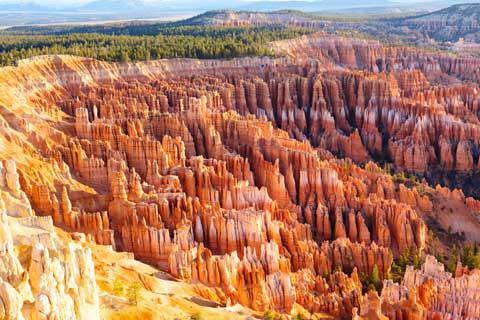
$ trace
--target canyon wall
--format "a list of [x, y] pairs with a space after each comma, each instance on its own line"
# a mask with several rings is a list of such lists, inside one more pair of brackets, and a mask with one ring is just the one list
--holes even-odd
[[[364, 300], [359, 274], [370, 275], [376, 268], [382, 280], [388, 277], [393, 259], [408, 249], [423, 251], [429, 243], [425, 218], [441, 214], [456, 218], [436, 205], [454, 201], [464, 215], [470, 217], [469, 237], [477, 238], [479, 202], [456, 191], [401, 181], [373, 161], [383, 159], [399, 169], [422, 173], [434, 167], [446, 171], [469, 171], [478, 167], [478, 96], [476, 84], [462, 84], [463, 78], [476, 78], [470, 67], [478, 63], [402, 49], [384, 48], [369, 42], [318, 38], [297, 44], [288, 43], [289, 59], [251, 58], [222, 61], [175, 60], [128, 64], [113, 64], [68, 56], [38, 57], [0, 70], [1, 93], [0, 126], [0, 179], [15, 199], [6, 211], [10, 217], [33, 217], [33, 212], [69, 232], [84, 232], [91, 241], [133, 253], [136, 258], [187, 282], [220, 288], [230, 304], [238, 303], [258, 311], [274, 310], [291, 314], [298, 304], [310, 312], [327, 313], [337, 318], [350, 318]], [[43, 264], [58, 264], [36, 246], [31, 259], [44, 259]], [[77, 259], [88, 260], [88, 251], [74, 255]], [[417, 282], [405, 282], [404, 286], [417, 286]], [[457, 225], [459, 231], [466, 230], [465, 224]], [[90, 268], [91, 262], [78, 264]]]

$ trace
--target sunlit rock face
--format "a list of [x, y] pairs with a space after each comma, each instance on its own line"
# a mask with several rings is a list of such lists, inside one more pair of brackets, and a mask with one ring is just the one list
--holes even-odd
[[10, 160], [0, 163], [7, 169], [0, 173], [0, 196], [0, 264], [0, 319], [100, 319], [98, 290], [95, 278], [94, 266], [90, 249], [84, 247], [78, 243], [58, 238], [55, 232], [51, 217], [42, 217], [31, 215], [16, 215], [20, 212], [32, 213], [31, 204], [20, 186], [14, 161]]
[[401, 284], [394, 283], [390, 280], [385, 280], [381, 295], [372, 292], [362, 298], [360, 312], [355, 309], [353, 319], [464, 319], [477, 319], [480, 315], [480, 303], [478, 290], [480, 278], [479, 270], [464, 273], [462, 266], [457, 266], [457, 275], [445, 271], [443, 264], [439, 263], [433, 256], [427, 256], [425, 262], [420, 270], [414, 270], [411, 266], [407, 268], [404, 278]]
[[[310, 312], [327, 313], [337, 318], [364, 317], [369, 314], [389, 314], [390, 310], [374, 310], [381, 296], [363, 296], [358, 273], [371, 274], [376, 268], [381, 279], [387, 278], [393, 258], [410, 248], [424, 250], [428, 244], [425, 217], [441, 215], [444, 224], [462, 215], [454, 230], [464, 231], [471, 240], [477, 238], [479, 202], [459, 191], [419, 184], [415, 188], [404, 185], [373, 161], [384, 159], [400, 169], [424, 174], [434, 167], [443, 172], [471, 170], [478, 167], [478, 86], [462, 84], [462, 79], [476, 79], [477, 60], [463, 60], [401, 48], [385, 48], [372, 42], [316, 37], [273, 44], [288, 58], [249, 58], [226, 61], [170, 60], [131, 64], [113, 64], [68, 56], [47, 56], [19, 62], [18, 67], [0, 69], [0, 159], [1, 198], [7, 204], [4, 215], [31, 223], [54, 224], [69, 232], [84, 232], [89, 240], [134, 254], [135, 258], [188, 282], [219, 288], [229, 304], [239, 303], [257, 311], [274, 310], [289, 314], [299, 305]], [[10, 312], [28, 312], [46, 320], [51, 313], [83, 318], [84, 305], [96, 306], [96, 286], [90, 275], [92, 264], [88, 251], [73, 245], [49, 247], [50, 241], [33, 242], [29, 271], [22, 270], [11, 248], [11, 236], [5, 236], [7, 262], [14, 274], [2, 277]], [[424, 315], [436, 312], [438, 304], [423, 304]], [[408, 272], [403, 285], [409, 287], [420, 286]], [[26, 298], [19, 284], [29, 282], [30, 298]], [[456, 213], [438, 206], [442, 203], [455, 203]], [[78, 298], [69, 294], [79, 290]], [[374, 306], [364, 309], [369, 300]]]

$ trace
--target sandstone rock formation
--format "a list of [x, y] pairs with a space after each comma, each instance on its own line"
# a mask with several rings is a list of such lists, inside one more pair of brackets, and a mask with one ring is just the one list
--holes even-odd
[[405, 275], [401, 284], [394, 283], [390, 280], [385, 280], [380, 298], [376, 292], [370, 292], [362, 298], [360, 314], [357, 309], [353, 311], [353, 319], [477, 319], [480, 311], [479, 304], [478, 287], [480, 279], [480, 272], [475, 269], [472, 273], [454, 276], [444, 270], [444, 266], [432, 256], [427, 256], [424, 264], [420, 270], [414, 270], [412, 266], [407, 267]]
[[[52, 217], [29, 216], [24, 218], [9, 214], [18, 212], [19, 199], [22, 203], [22, 207], [31, 209], [29, 202], [18, 183], [18, 174], [12, 161], [5, 162], [7, 170], [6, 175], [7, 185], [0, 185], [2, 194], [7, 192], [12, 195], [0, 198], [0, 318], [8, 319], [99, 319], [99, 299], [92, 258], [90, 250], [77, 243], [70, 242], [66, 243], [59, 239], [53, 231]], [[21, 257], [18, 252], [17, 247], [23, 247]]]
[[[478, 69], [479, 60], [428, 54], [414, 49], [383, 47], [372, 41], [349, 40], [329, 37], [321, 35], [295, 40], [280, 41], [273, 45], [278, 53], [286, 53], [299, 63], [310, 61], [319, 65], [322, 71], [315, 79], [306, 78], [313, 83], [313, 98], [307, 123], [312, 132], [308, 135], [314, 143], [361, 162], [372, 156], [387, 154], [396, 167], [412, 172], [425, 173], [433, 166], [440, 166], [441, 170], [467, 171], [476, 169], [478, 160], [473, 148], [477, 145], [478, 119], [476, 115], [478, 100], [476, 85], [459, 84], [458, 80], [478, 80], [478, 74], [472, 71]], [[349, 67], [333, 72], [328, 70], [337, 70], [339, 65]], [[313, 124], [322, 118], [320, 128]], [[328, 135], [319, 135], [322, 129], [327, 131]], [[441, 80], [442, 85], [434, 85]]]
[[[275, 44], [290, 55], [289, 59], [250, 58], [221, 61], [172, 60], [129, 64], [114, 64], [66, 56], [50, 56], [19, 62], [18, 67], [0, 70], [5, 92], [0, 99], [6, 110], [0, 109], [0, 143], [20, 155], [12, 159], [0, 151], [0, 188], [7, 215], [38, 226], [48, 221], [70, 233], [84, 232], [89, 240], [131, 253], [138, 259], [189, 283], [201, 285], [207, 297], [215, 289], [228, 305], [240, 304], [257, 311], [275, 310], [289, 315], [299, 305], [311, 313], [327, 313], [337, 318], [381, 316], [372, 305], [385, 297], [363, 296], [358, 273], [371, 274], [376, 266], [382, 280], [388, 277], [393, 258], [408, 249], [425, 250], [428, 234], [424, 218], [443, 212], [438, 203], [453, 201], [471, 219], [468, 228], [473, 241], [477, 235], [479, 202], [456, 191], [401, 181], [372, 161], [382, 158], [398, 168], [423, 174], [433, 166], [442, 171], [466, 171], [478, 167], [478, 91], [476, 85], [462, 84], [461, 79], [477, 79], [470, 67], [478, 65], [476, 60], [467, 61], [403, 48], [386, 48], [372, 42], [318, 37]], [[60, 246], [54, 239], [44, 240], [33, 241], [28, 272], [22, 270], [9, 245], [5, 245], [6, 262], [13, 273], [1, 278], [10, 314], [22, 309], [22, 301], [35, 301], [34, 317], [45, 318], [51, 315], [83, 317], [82, 305], [98, 305], [88, 249], [74, 245]], [[16, 278], [29, 273], [31, 298], [24, 298]], [[432, 305], [417, 307], [416, 312], [459, 312]], [[420, 287], [414, 271], [407, 271], [405, 287]], [[28, 108], [19, 108], [15, 101], [18, 94], [24, 95]], [[435, 277], [432, 281], [440, 289], [447, 285]], [[385, 294], [393, 284], [385, 283]], [[457, 230], [467, 229], [459, 222]], [[399, 310], [408, 315], [411, 309]]]

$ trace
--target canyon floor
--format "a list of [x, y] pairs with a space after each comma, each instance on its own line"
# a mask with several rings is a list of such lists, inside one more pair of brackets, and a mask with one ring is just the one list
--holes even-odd
[[[228, 60], [173, 59], [133, 63], [109, 63], [80, 57], [56, 55], [34, 57], [0, 70], [0, 319], [227, 319], [309, 317], [343, 319], [480, 319], [480, 271], [458, 262], [452, 275], [438, 259], [453, 255], [453, 247], [480, 240], [480, 202], [476, 197], [475, 179], [480, 165], [480, 91], [480, 60], [400, 46], [390, 47], [375, 41], [344, 38], [319, 33], [271, 44], [279, 58], [243, 58]], [[394, 267], [405, 252], [416, 252], [423, 259], [399, 273]]]

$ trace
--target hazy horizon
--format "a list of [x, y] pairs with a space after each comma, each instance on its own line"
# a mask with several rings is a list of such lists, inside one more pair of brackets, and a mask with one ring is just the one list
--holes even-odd
[[231, 0], [227, 2], [223, 0], [207, 0], [199, 2], [198, 0], [0, 0], [0, 27], [43, 24], [60, 24], [99, 23], [113, 21], [150, 19], [178, 19], [216, 9], [225, 9], [255, 11], [272, 11], [285, 9], [309, 12], [341, 12], [347, 14], [390, 15], [423, 13], [443, 8], [453, 4], [473, 1], [465, 0], [423, 0], [419, 1], [407, 0], [283, 0]]
[[[0, 0], [0, 3], [5, 4], [27, 4], [50, 5], [81, 5], [96, 2], [112, 2], [108, 0], [101, 1], [103, 0]], [[233, 2], [251, 3], [252, 2], [261, 2], [280, 3], [284, 2], [323, 3], [330, 2], [327, 0], [237, 0]], [[137, 2], [149, 4], [171, 4], [194, 3], [198, 1], [194, 0], [135, 0], [127, 2]], [[383, 2], [386, 4], [396, 3], [401, 4], [415, 3], [413, 4], [443, 2], [439, 0], [378, 0], [377, 3]], [[202, 5], [209, 4], [216, 4], [221, 1], [216, 0], [206, 0], [202, 1]], [[341, 6], [343, 1], [336, 1], [337, 5]], [[450, 1], [453, 2], [470, 2], [472, 1]], [[350, 1], [347, 1], [347, 6], [352, 5]], [[364, 1], [359, 1], [360, 3]]]

